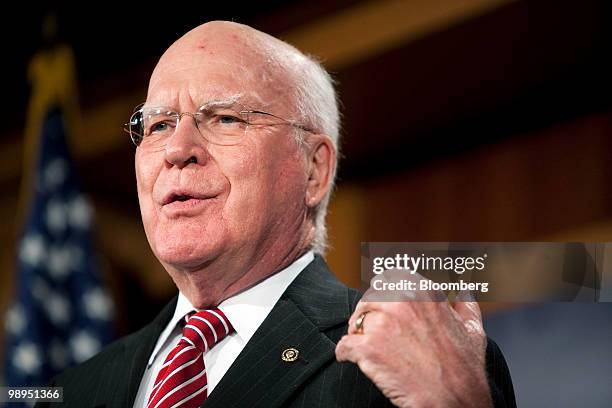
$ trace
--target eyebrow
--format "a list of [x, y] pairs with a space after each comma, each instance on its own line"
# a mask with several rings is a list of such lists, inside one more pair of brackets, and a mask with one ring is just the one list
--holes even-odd
[[204, 103], [199, 108], [205, 108], [226, 107], [231, 107], [238, 103], [241, 98], [242, 98], [243, 94], [236, 94], [229, 97], [221, 99], [214, 99]]

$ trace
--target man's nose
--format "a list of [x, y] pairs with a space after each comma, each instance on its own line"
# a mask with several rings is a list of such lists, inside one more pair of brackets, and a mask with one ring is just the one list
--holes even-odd
[[209, 153], [207, 149], [207, 143], [201, 134], [196, 124], [195, 118], [189, 115], [184, 115], [176, 125], [174, 133], [168, 138], [165, 149], [165, 159], [171, 165], [182, 168], [191, 163], [204, 164], [208, 158]]

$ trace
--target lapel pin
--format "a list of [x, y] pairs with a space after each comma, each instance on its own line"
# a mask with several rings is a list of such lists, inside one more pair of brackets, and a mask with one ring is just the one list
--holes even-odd
[[297, 349], [293, 348], [288, 348], [283, 351], [281, 355], [281, 359], [286, 362], [293, 362], [297, 360], [298, 358], [299, 352]]

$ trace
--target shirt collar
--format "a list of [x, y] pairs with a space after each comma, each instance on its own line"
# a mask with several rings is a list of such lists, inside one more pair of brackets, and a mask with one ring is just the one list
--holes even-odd
[[237, 334], [245, 344], [247, 343], [278, 301], [287, 288], [303, 269], [314, 260], [314, 255], [312, 251], [309, 251], [284, 269], [272, 275], [250, 288], [223, 301], [219, 306], [231, 322]]
[[[314, 251], [308, 251], [289, 266], [265, 279], [254, 286], [223, 301], [217, 308], [223, 311], [236, 331], [236, 335], [246, 344], [265, 319], [287, 288], [303, 269], [314, 260]], [[196, 310], [188, 299], [179, 291], [177, 303], [173, 316], [159, 337], [154, 350], [147, 365], [152, 365], [157, 355], [179, 322], [189, 313]]]
[[148, 368], [152, 365], [157, 355], [168, 339], [179, 322], [189, 313], [195, 310], [195, 309], [188, 299], [179, 291], [178, 299], [173, 316], [161, 333], [159, 337], [153, 352], [148, 362]]

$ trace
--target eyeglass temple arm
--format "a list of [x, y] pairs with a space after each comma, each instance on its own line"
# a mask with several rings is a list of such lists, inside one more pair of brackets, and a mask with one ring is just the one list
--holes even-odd
[[283, 118], [274, 114], [262, 111], [256, 110], [244, 110], [239, 112], [242, 114], [246, 114], [250, 113], [255, 114], [261, 114], [273, 117], [302, 130], [312, 133], [316, 133], [317, 132], [313, 129], [308, 127], [298, 122], [297, 122]]

